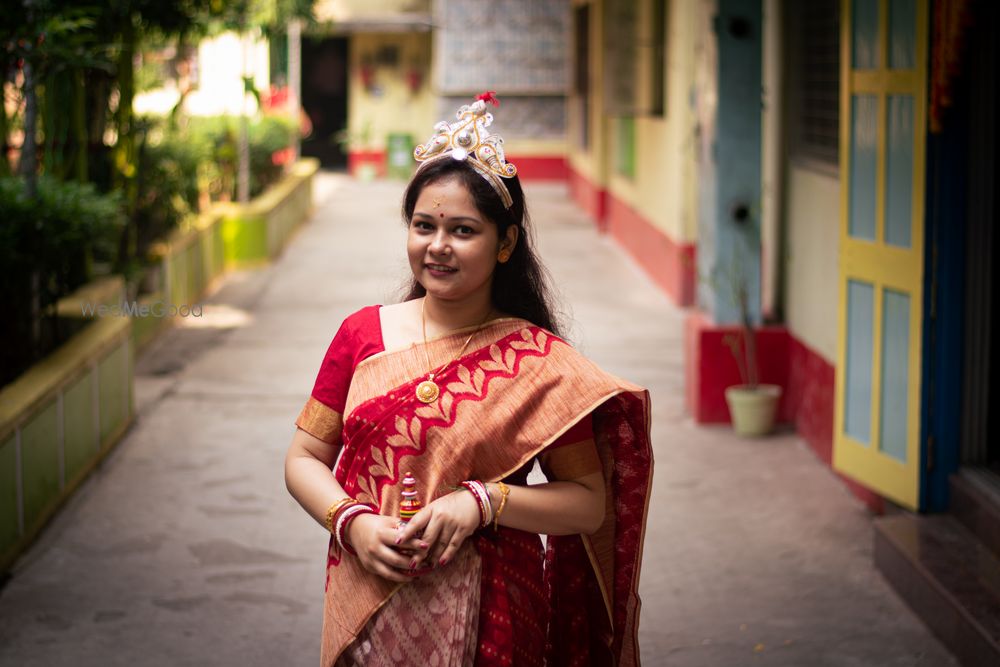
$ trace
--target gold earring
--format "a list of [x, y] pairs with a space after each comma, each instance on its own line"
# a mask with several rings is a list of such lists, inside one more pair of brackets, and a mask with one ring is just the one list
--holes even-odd
[[509, 260], [510, 256], [510, 251], [506, 249], [499, 252], [498, 259], [499, 263], [505, 263]]

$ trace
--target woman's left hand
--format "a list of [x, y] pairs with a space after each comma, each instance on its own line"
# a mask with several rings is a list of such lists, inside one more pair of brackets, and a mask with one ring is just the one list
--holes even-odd
[[477, 501], [469, 491], [462, 489], [439, 498], [429, 504], [416, 514], [398, 536], [397, 543], [406, 543], [422, 532], [422, 542], [429, 544], [429, 548], [414, 557], [419, 561], [417, 570], [426, 559], [427, 564], [432, 567], [444, 565], [452, 559], [467, 537], [480, 526], [480, 513]]

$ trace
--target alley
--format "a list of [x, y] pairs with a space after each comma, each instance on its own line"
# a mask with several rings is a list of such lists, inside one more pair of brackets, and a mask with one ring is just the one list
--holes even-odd
[[[316, 183], [316, 212], [276, 264], [259, 270], [230, 274], [206, 301], [204, 315], [166, 333], [137, 362], [138, 421], [18, 564], [0, 595], [0, 665], [28, 667], [239, 665], [315, 665], [318, 661], [326, 536], [284, 490], [282, 459], [326, 348], [342, 317], [364, 305], [394, 301], [407, 275], [399, 211], [402, 182], [359, 183], [342, 176], [324, 175]], [[738, 439], [727, 427], [699, 428], [684, 414], [682, 312], [673, 306], [610, 239], [602, 236], [569, 200], [562, 185], [534, 185], [527, 192], [541, 247], [561, 296], [571, 341], [608, 370], [651, 388], [656, 466], [641, 584], [643, 602], [640, 635], [644, 665], [704, 666], [953, 665], [954, 661], [878, 575], [872, 564], [871, 518], [830, 471], [792, 433], [756, 441]]]

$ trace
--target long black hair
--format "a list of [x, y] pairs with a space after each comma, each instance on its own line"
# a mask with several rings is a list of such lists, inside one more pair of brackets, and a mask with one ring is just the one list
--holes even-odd
[[[437, 159], [422, 166], [407, 186], [403, 199], [402, 212], [404, 224], [409, 224], [421, 191], [429, 184], [455, 179], [464, 185], [470, 193], [477, 209], [484, 218], [496, 225], [499, 239], [503, 239], [511, 225], [518, 227], [518, 239], [507, 263], [497, 263], [492, 280], [491, 298], [494, 307], [511, 315], [525, 319], [556, 334], [561, 336], [548, 283], [548, 275], [533, 249], [534, 240], [522, 187], [517, 176], [503, 179], [513, 201], [511, 208], [505, 208], [500, 197], [486, 179], [465, 161], [450, 159]], [[404, 301], [420, 298], [426, 294], [424, 287], [413, 277]]]

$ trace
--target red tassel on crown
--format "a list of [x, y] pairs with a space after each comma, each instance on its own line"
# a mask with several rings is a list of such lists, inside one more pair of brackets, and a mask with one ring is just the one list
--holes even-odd
[[500, 105], [499, 99], [495, 96], [495, 91], [488, 90], [483, 93], [477, 96], [476, 100], [481, 100], [496, 107]]

